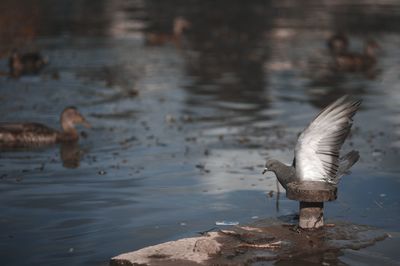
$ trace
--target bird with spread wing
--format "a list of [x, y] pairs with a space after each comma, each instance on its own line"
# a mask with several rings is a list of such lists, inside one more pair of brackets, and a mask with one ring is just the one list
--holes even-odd
[[361, 101], [353, 100], [348, 96], [343, 96], [332, 103], [320, 112], [317, 116], [299, 136], [295, 149], [295, 156], [291, 166], [286, 165], [279, 161], [275, 160], [267, 160], [263, 173], [270, 171], [274, 172], [281, 185], [286, 189], [288, 183], [296, 181], [321, 181], [333, 184], [337, 184], [342, 176], [346, 174], [351, 167], [358, 161], [359, 157], [358, 151], [352, 151], [341, 157], [340, 152], [342, 146], [350, 131], [352, 124], [354, 115], [360, 107]]

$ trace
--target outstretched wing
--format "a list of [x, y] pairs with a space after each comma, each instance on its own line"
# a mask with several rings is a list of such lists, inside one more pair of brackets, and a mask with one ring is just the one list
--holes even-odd
[[317, 181], [332, 181], [337, 175], [339, 164], [339, 152], [341, 147], [349, 133], [352, 125], [352, 119], [359, 107], [361, 102], [352, 100], [347, 96], [343, 96], [328, 106], [323, 110], [317, 116], [301, 134], [298, 140], [295, 150], [295, 156], [296, 174], [299, 179]]

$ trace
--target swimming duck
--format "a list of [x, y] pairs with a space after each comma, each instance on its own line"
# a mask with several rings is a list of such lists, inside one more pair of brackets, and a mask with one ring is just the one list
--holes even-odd
[[79, 139], [79, 135], [74, 125], [81, 124], [90, 129], [90, 125], [75, 107], [67, 107], [62, 112], [60, 118], [62, 131], [50, 128], [40, 123], [0, 123], [0, 147], [23, 147], [47, 145], [62, 142], [76, 141]]
[[377, 62], [376, 55], [376, 50], [381, 47], [373, 40], [369, 40], [369, 41], [365, 43], [364, 49], [363, 53], [355, 53], [344, 51], [340, 53], [334, 55], [334, 59], [335, 69], [341, 71], [355, 72], [364, 71], [370, 71], [375, 66]]
[[48, 64], [48, 60], [38, 53], [28, 53], [22, 54], [15, 50], [14, 50], [10, 56], [9, 61], [10, 75], [13, 77], [18, 77], [25, 74], [37, 74], [44, 66]]

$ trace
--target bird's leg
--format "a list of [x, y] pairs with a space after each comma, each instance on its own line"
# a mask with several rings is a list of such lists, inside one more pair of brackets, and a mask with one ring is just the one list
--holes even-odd
[[276, 200], [276, 211], [279, 212], [279, 200], [280, 194], [279, 183], [277, 179], [276, 180], [277, 187]]
[[278, 195], [280, 192], [279, 183], [277, 178], [276, 180], [277, 191]]

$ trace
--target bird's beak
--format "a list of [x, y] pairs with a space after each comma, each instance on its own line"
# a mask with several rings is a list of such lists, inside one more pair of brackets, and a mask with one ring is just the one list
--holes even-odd
[[269, 170], [267, 169], [269, 168], [265, 167], [262, 173], [263, 174], [264, 174]]
[[90, 123], [88, 123], [85, 119], [82, 121], [82, 125], [87, 128], [90, 129], [92, 127]]

